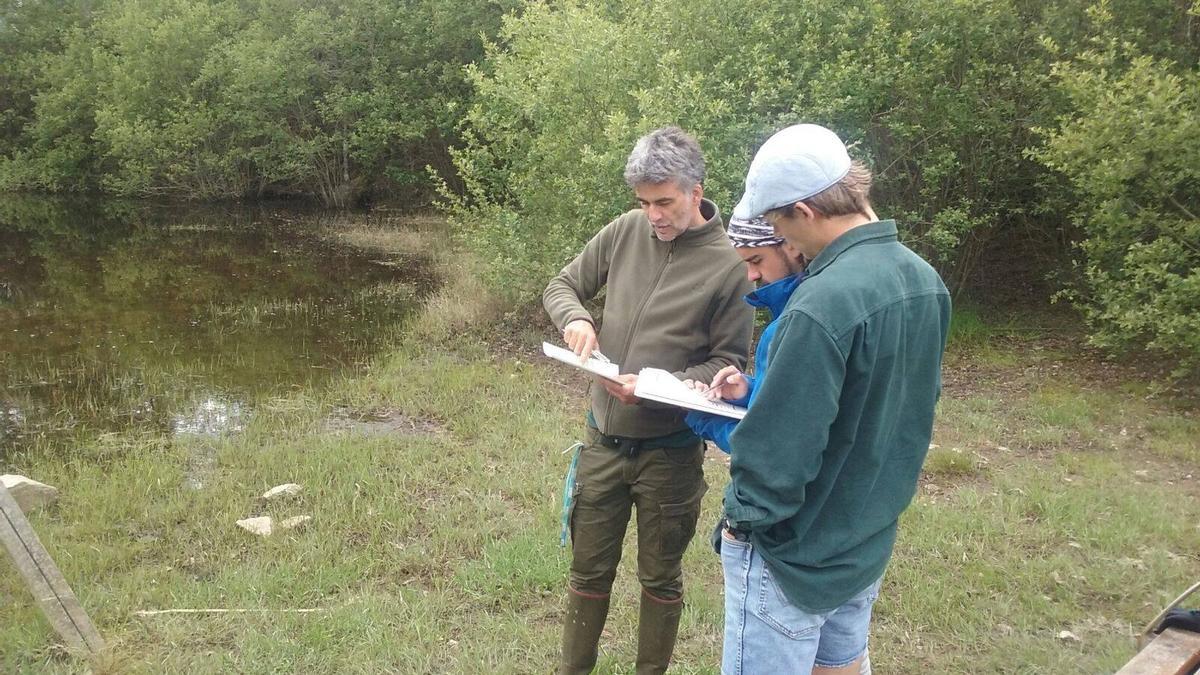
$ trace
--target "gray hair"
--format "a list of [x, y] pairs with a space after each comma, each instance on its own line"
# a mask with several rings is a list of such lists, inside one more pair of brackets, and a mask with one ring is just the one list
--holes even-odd
[[624, 180], [631, 187], [647, 183], [658, 184], [673, 180], [677, 182], [680, 188], [685, 190], [703, 182], [705, 175], [705, 164], [699, 145], [695, 139], [678, 127], [672, 126], [655, 130], [639, 139], [629, 157], [624, 172]]

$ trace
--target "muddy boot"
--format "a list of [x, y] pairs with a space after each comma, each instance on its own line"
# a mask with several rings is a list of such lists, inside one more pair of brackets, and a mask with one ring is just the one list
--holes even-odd
[[683, 608], [682, 598], [671, 601], [663, 600], [643, 591], [641, 598], [638, 634], [638, 650], [636, 668], [637, 675], [663, 674], [667, 669], [675, 644], [678, 626]]
[[600, 597], [583, 595], [568, 586], [568, 602], [563, 634], [561, 659], [559, 671], [560, 675], [585, 675], [591, 672], [597, 660], [597, 646], [605, 621], [609, 606], [609, 596]]

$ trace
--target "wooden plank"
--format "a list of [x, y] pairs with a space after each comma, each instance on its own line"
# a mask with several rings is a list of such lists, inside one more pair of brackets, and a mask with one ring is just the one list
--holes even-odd
[[1168, 628], [1153, 640], [1122, 668], [1118, 671], [1117, 675], [1187, 675], [1193, 673], [1200, 664], [1200, 633]]
[[98, 653], [105, 646], [98, 632], [49, 554], [39, 540], [21, 509], [6, 487], [0, 483], [0, 539], [30, 590], [44, 615], [69, 648], [78, 652]]

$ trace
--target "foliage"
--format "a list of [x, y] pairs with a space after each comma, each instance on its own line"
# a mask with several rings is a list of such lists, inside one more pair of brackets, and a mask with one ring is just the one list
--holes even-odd
[[1057, 129], [1045, 131], [1048, 141], [1039, 159], [1065, 174], [1080, 195], [1072, 219], [1084, 236], [1079, 246], [1081, 281], [1071, 294], [1091, 324], [1093, 343], [1110, 348], [1144, 347], [1178, 360], [1180, 374], [1200, 368], [1200, 77], [1200, 69], [1140, 53], [1133, 45], [1111, 41], [1098, 50], [1088, 51], [1055, 67], [1056, 81], [1068, 96], [1072, 107]]
[[0, 156], [6, 155], [33, 114], [33, 96], [37, 89], [39, 61], [43, 51], [58, 51], [62, 49], [62, 38], [81, 18], [80, 12], [64, 12], [63, 3], [46, 1], [30, 3], [19, 0], [0, 0]]
[[[1165, 354], [1197, 356], [1194, 317], [1194, 177], [1188, 118], [1195, 113], [1195, 65], [1200, 58], [1199, 0], [948, 0], [806, 0], [798, 5], [720, 0], [499, 0], [315, 3], [310, 0], [0, 0], [0, 190], [103, 191], [120, 195], [207, 198], [311, 195], [337, 205], [434, 186], [465, 239], [488, 260], [491, 281], [520, 298], [532, 297], [600, 226], [634, 204], [620, 172], [635, 138], [654, 127], [679, 123], [698, 137], [709, 161], [705, 193], [728, 211], [740, 193], [742, 178], [755, 148], [771, 133], [797, 120], [820, 122], [838, 131], [875, 170], [877, 211], [898, 220], [905, 240], [936, 263], [954, 289], [981, 284], [978, 263], [989, 250], [1047, 250], [1044, 274], [1065, 277], [1055, 255], [1082, 241], [1075, 294], [1103, 346], [1146, 345]], [[1084, 144], [1093, 132], [1113, 142]]]
[[507, 16], [499, 36], [507, 47], [491, 42], [486, 47], [489, 69], [468, 68], [469, 77], [476, 90], [476, 101], [466, 114], [465, 146], [451, 153], [466, 190], [461, 197], [443, 189], [453, 214], [482, 250], [489, 250], [492, 278], [508, 280], [511, 290], [525, 294], [544, 281], [547, 271], [562, 263], [597, 220], [614, 216], [632, 204], [616, 166], [623, 166], [624, 156], [637, 134], [629, 122], [636, 112], [629, 92], [638, 86], [639, 74], [654, 66], [648, 47], [638, 50], [629, 25], [620, 23], [595, 8], [570, 5], [557, 9], [543, 3], [529, 6], [521, 16]]
[[464, 192], [443, 191], [449, 211], [467, 238], [494, 263], [490, 273], [517, 295], [530, 296], [606, 222], [632, 204], [620, 170], [637, 135], [657, 126], [675, 122], [698, 136], [710, 166], [705, 192], [727, 210], [740, 194], [742, 178], [755, 147], [773, 131], [798, 120], [820, 122], [838, 131], [875, 170], [878, 211], [898, 219], [905, 240], [937, 263], [953, 287], [966, 285], [985, 247], [1028, 240], [1060, 241], [1073, 233], [1065, 216], [1078, 197], [1070, 181], [1036, 158], [1044, 139], [1036, 130], [1052, 128], [1072, 103], [1052, 65], [1064, 55], [1083, 53], [1098, 35], [1117, 32], [1159, 59], [1194, 59], [1200, 51], [1186, 6], [1172, 0], [1109, 0], [1044, 4], [1015, 0], [968, 2], [876, 0], [851, 6], [831, 0], [809, 0], [800, 8], [755, 0], [731, 8], [727, 0], [617, 0], [599, 5], [569, 1], [532, 3], [521, 16], [507, 18], [497, 41], [487, 46], [485, 60], [470, 71], [476, 97], [463, 122], [464, 145], [452, 152]]
[[[0, 70], [0, 79], [19, 80], [15, 112], [0, 120], [0, 187], [69, 190], [97, 188], [119, 195], [170, 195], [196, 198], [259, 196], [267, 193], [316, 195], [329, 204], [349, 204], [371, 188], [396, 189], [412, 183], [427, 163], [445, 165], [445, 148], [467, 90], [460, 65], [479, 56], [482, 35], [494, 32], [506, 4], [477, 0], [465, 4], [431, 0], [399, 4], [375, 0], [356, 0], [331, 6], [299, 0], [262, 0], [252, 3], [223, 0], [117, 0], [98, 8], [59, 42], [51, 37], [27, 36], [0, 22], [0, 49], [5, 53], [24, 46], [42, 47], [35, 60]], [[25, 2], [9, 9], [19, 19], [38, 26], [74, 12], [71, 7]]]
[[624, 156], [640, 132], [675, 122], [696, 134], [710, 162], [706, 193], [728, 209], [739, 194], [743, 175], [754, 147], [779, 127], [800, 120], [818, 121], [838, 130], [877, 171], [877, 201], [900, 221], [909, 241], [940, 261], [952, 276], [977, 254], [971, 239], [1027, 223], [1038, 203], [1029, 190], [1047, 171], [1018, 151], [1032, 143], [1031, 123], [1049, 120], [1048, 62], [1034, 57], [1042, 9], [1014, 0], [971, 3], [873, 1], [850, 8], [831, 0], [812, 0], [801, 11], [762, 0], [749, 1], [732, 12], [725, 0], [656, 0], [650, 4], [614, 1], [603, 8], [573, 2], [532, 4], [522, 16], [508, 19], [497, 43], [489, 45], [484, 63], [471, 71], [477, 97], [464, 122], [466, 144], [454, 154], [466, 195], [450, 200], [453, 214], [484, 250], [493, 251], [497, 274], [527, 280], [530, 290], [570, 256], [591, 233], [630, 202], [619, 175]]

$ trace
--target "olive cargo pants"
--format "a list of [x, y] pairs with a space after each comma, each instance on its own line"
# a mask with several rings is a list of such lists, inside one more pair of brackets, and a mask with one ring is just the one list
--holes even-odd
[[647, 593], [662, 600], [673, 601], [682, 597], [682, 557], [694, 534], [703, 496], [707, 489], [703, 474], [703, 442], [698, 440], [683, 447], [636, 447], [631, 453], [626, 446], [614, 447], [610, 438], [589, 427], [587, 441], [581, 450], [576, 479], [574, 504], [570, 517], [573, 552], [569, 583], [575, 591], [594, 596], [608, 595], [622, 554], [622, 545], [632, 508], [636, 506], [638, 549], [637, 569], [639, 581]]

